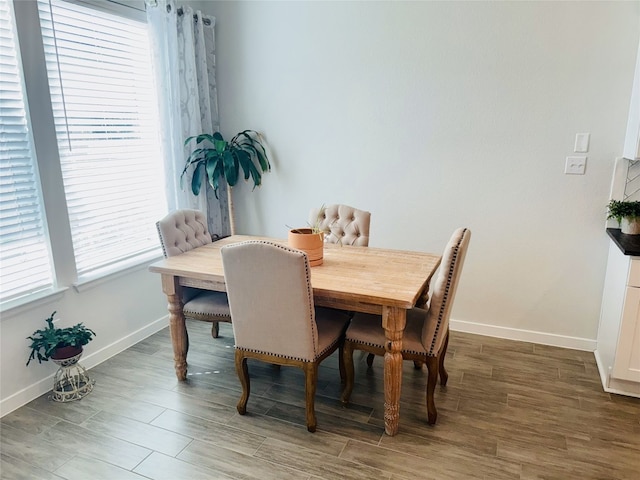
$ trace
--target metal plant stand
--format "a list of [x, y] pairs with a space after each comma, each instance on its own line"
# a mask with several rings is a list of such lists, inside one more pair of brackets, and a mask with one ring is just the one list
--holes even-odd
[[92, 391], [96, 381], [89, 377], [85, 368], [77, 362], [83, 354], [81, 353], [66, 359], [52, 359], [56, 364], [60, 366], [54, 377], [54, 386], [50, 397], [52, 401], [61, 402], [68, 402], [81, 399]]

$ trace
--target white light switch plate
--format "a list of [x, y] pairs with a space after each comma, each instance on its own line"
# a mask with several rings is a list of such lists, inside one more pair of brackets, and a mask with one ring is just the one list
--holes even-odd
[[578, 133], [576, 135], [574, 148], [574, 152], [581, 153], [585, 153], [589, 151], [589, 145], [590, 133]]
[[572, 174], [583, 175], [586, 169], [587, 156], [567, 156], [566, 158], [565, 169], [564, 174]]

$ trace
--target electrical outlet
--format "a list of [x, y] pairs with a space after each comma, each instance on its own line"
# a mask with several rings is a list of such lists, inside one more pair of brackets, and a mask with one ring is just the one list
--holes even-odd
[[567, 156], [566, 158], [565, 169], [564, 174], [572, 174], [581, 175], [585, 174], [587, 158], [586, 156]]

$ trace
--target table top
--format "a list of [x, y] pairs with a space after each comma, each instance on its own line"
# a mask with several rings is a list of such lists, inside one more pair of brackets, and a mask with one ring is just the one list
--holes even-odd
[[[441, 260], [441, 255], [418, 252], [368, 247], [344, 246], [333, 244], [325, 244], [323, 265], [311, 267], [311, 281], [315, 298], [326, 298], [336, 302], [359, 303], [381, 306], [393, 306], [407, 309], [413, 307], [426, 289]], [[226, 245], [248, 240], [266, 240], [286, 245], [286, 240], [254, 236], [233, 235], [181, 254], [158, 261], [149, 267], [149, 271], [179, 278], [181, 284], [216, 290], [224, 290], [224, 275], [220, 252], [220, 248]]]

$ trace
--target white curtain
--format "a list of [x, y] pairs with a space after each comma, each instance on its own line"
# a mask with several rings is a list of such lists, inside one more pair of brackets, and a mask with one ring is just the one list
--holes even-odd
[[195, 142], [184, 145], [185, 140], [189, 136], [219, 131], [217, 95], [215, 76], [215, 17], [207, 16], [187, 6], [177, 6], [173, 0], [147, 0], [147, 15], [160, 104], [161, 132], [165, 164], [167, 200], [169, 209], [192, 208], [207, 212], [206, 188], [203, 184], [200, 196], [196, 197], [191, 193], [191, 172], [184, 176], [184, 190], [180, 186], [180, 178], [186, 159], [195, 146]]

